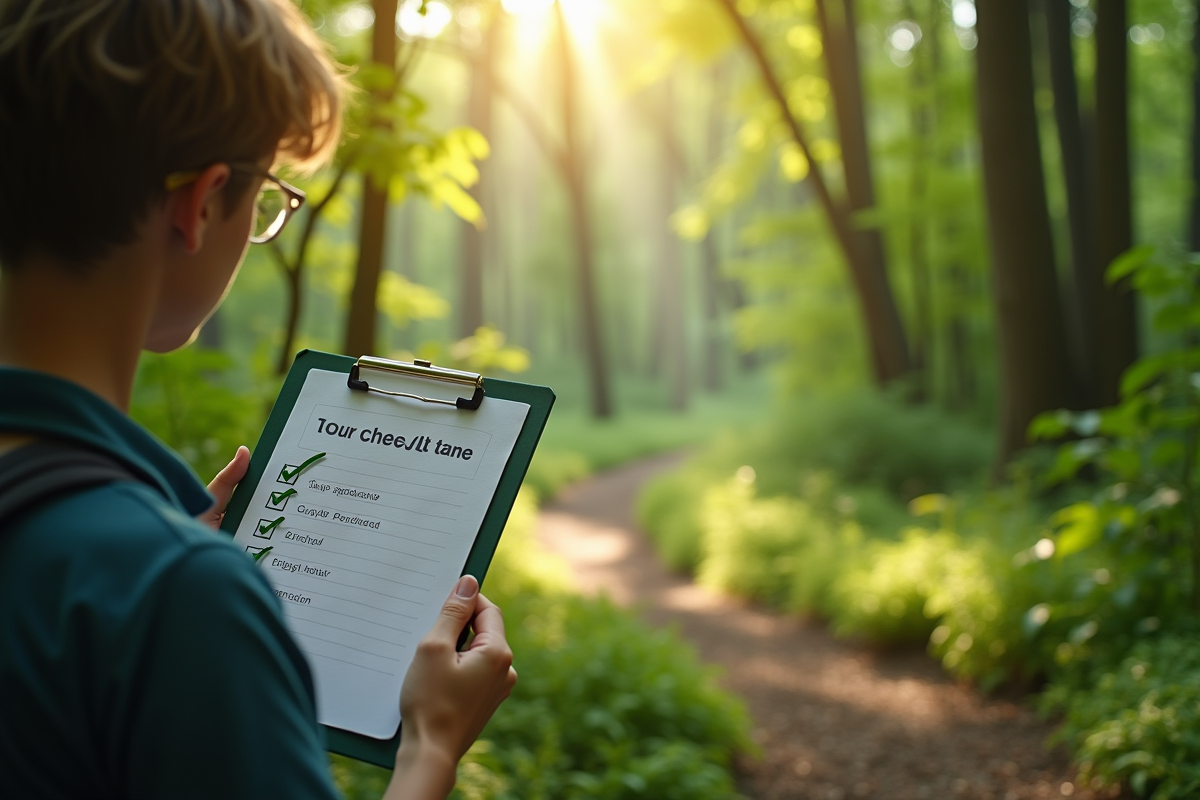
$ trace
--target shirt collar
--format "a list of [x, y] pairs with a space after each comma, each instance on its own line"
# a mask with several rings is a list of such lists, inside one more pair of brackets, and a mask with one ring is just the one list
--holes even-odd
[[0, 367], [0, 431], [50, 436], [79, 442], [113, 457], [191, 516], [196, 516], [210, 509], [214, 500], [188, 465], [148, 431], [103, 399], [81, 386], [48, 374], [23, 369]]

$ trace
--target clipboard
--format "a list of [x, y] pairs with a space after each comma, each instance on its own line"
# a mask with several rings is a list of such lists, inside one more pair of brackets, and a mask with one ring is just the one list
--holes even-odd
[[[390, 395], [448, 407], [447, 414], [472, 414], [491, 397], [527, 404], [529, 408], [461, 572], [476, 577], [481, 586], [556, 397], [551, 388], [485, 377], [478, 374], [438, 367], [427, 361], [401, 362], [366, 356], [358, 358], [309, 350], [298, 353], [254, 449], [246, 478], [238, 485], [229, 503], [220, 529], [233, 537], [243, 518], [312, 369], [346, 374], [347, 390]], [[391, 769], [402, 733], [403, 722], [393, 738], [385, 741], [323, 724], [329, 751]], [[461, 387], [460, 393], [470, 395], [452, 400], [409, 392], [385, 390], [374, 378], [385, 373], [399, 374], [412, 378]]]

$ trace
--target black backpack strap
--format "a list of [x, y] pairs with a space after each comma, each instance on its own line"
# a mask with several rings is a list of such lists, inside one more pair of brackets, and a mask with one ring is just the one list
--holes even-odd
[[137, 481], [133, 473], [110, 457], [82, 445], [55, 439], [43, 439], [18, 448], [0, 457], [0, 527], [14, 520], [17, 514], [29, 510], [52, 497], [116, 481]]

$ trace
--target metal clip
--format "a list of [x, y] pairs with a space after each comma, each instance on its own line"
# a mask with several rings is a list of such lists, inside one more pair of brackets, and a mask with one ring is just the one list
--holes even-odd
[[[484, 397], [483, 378], [480, 374], [433, 366], [429, 360], [415, 359], [412, 363], [395, 361], [369, 356], [361, 356], [350, 369], [347, 386], [353, 390], [378, 393], [383, 395], [415, 399], [426, 403], [448, 405], [463, 410], [478, 410]], [[366, 380], [360, 377], [362, 369], [368, 369], [470, 386], [475, 389], [471, 398], [459, 398], [453, 401], [427, 397], [418, 394], [392, 391], [370, 386]]]

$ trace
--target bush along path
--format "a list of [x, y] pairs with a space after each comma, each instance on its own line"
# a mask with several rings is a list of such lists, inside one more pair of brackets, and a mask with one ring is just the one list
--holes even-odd
[[705, 660], [724, 669], [723, 686], [744, 698], [753, 720], [753, 737], [762, 753], [739, 764], [739, 789], [750, 798], [879, 798], [885, 800], [957, 797], [1000, 800], [1100, 796], [1076, 785], [1066, 754], [1045, 744], [1053, 729], [1019, 702], [986, 698], [946, 677], [939, 665], [921, 651], [870, 651], [837, 639], [822, 625], [767, 611], [713, 593], [670, 573], [661, 563], [649, 541], [636, 530], [633, 509], [638, 490], [652, 477], [679, 465], [677, 455], [639, 461], [568, 488], [542, 512], [538, 531], [545, 546], [568, 560], [580, 591], [607, 594], [619, 604], [634, 607], [651, 626], [674, 626]]

